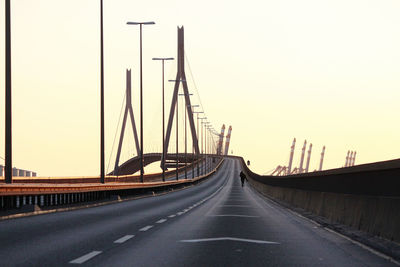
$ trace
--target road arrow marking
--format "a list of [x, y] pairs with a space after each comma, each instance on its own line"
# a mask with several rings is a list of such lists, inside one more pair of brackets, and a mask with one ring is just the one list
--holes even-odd
[[212, 238], [198, 239], [184, 240], [180, 240], [180, 242], [191, 243], [207, 242], [218, 241], [235, 241], [251, 243], [264, 244], [280, 244], [276, 242], [275, 242], [260, 240], [246, 239], [230, 237], [222, 237], [218, 238]]

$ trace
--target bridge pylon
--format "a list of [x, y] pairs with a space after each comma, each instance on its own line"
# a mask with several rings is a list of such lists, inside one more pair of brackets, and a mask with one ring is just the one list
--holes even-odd
[[221, 129], [221, 132], [219, 136], [219, 139], [217, 145], [217, 155], [222, 155], [223, 141], [224, 137], [225, 125], [224, 123]]
[[[190, 128], [192, 137], [193, 145], [195, 153], [199, 155], [199, 149], [198, 140], [197, 136], [194, 122], [192, 109], [186, 77], [185, 72], [185, 65], [184, 56], [185, 58], [184, 49], [184, 30], [183, 26], [178, 28], [178, 43], [177, 72], [170, 111], [166, 134], [165, 139], [164, 150], [167, 155], [168, 150], [175, 110], [179, 89], [180, 82], [182, 82], [185, 101], [187, 116], [188, 114], [189, 124]], [[161, 166], [163, 166], [163, 162], [166, 160], [163, 155], [161, 159]]]
[[137, 132], [133, 111], [131, 99], [131, 70], [127, 68], [126, 73], [126, 99], [125, 110], [121, 130], [118, 148], [115, 164], [113, 175], [118, 175], [118, 168], [120, 157], [124, 136], [125, 128], [127, 120], [128, 113], [129, 113], [134, 137], [135, 141], [137, 155], [140, 155], [140, 149]]
[[231, 134], [232, 130], [232, 126], [229, 126], [228, 132], [226, 137], [225, 150], [224, 155], [228, 155], [230, 142]]

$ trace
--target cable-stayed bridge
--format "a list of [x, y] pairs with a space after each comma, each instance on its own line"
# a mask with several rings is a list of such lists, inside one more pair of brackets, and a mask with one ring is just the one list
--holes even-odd
[[[178, 28], [177, 73], [166, 129], [162, 131], [163, 143], [162, 150], [144, 154], [142, 126], [137, 127], [131, 101], [131, 85], [130, 70], [126, 74], [126, 95], [124, 112], [114, 166], [109, 172], [90, 177], [13, 177], [10, 173], [11, 153], [6, 153], [4, 178], [0, 180], [0, 266], [66, 266], [80, 264], [91, 266], [346, 266], [390, 266], [399, 264], [400, 256], [400, 183], [400, 160], [353, 166], [353, 156], [348, 155], [345, 168], [312, 172], [303, 172], [304, 149], [298, 172], [291, 172], [292, 156], [288, 173], [281, 177], [255, 174], [242, 157], [228, 155], [232, 129], [231, 125], [225, 137], [225, 124], [219, 133], [214, 129], [201, 110], [192, 103], [185, 70], [183, 28]], [[136, 153], [120, 163], [126, 124], [132, 126]], [[144, 167], [158, 161], [161, 172], [145, 174]], [[184, 112], [179, 116], [179, 94], [184, 98]], [[174, 119], [176, 129], [174, 149], [170, 148]], [[11, 134], [10, 126], [6, 120], [6, 131]], [[178, 131], [185, 128], [183, 136]], [[183, 117], [183, 125], [177, 122]], [[11, 152], [9, 143], [6, 150]]]

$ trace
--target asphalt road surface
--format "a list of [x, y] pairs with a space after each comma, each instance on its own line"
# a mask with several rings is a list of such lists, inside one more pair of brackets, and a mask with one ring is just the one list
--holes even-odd
[[239, 180], [240, 164], [238, 160], [227, 158], [218, 172], [209, 179], [199, 185], [164, 195], [145, 198], [92, 208], [0, 221], [0, 266], [70, 266], [75, 265], [98, 266], [392, 266], [390, 262], [336, 234], [328, 231], [260, 196], [247, 185], [242, 188]]

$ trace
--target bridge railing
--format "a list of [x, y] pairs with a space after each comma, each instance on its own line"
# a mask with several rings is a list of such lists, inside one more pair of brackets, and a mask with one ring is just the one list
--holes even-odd
[[[111, 182], [103, 184], [98, 184], [99, 178], [96, 176], [96, 183], [70, 183], [48, 184], [43, 183], [35, 184], [4, 184], [0, 186], [0, 217], [15, 216], [22, 212], [41, 213], [51, 212], [61, 210], [68, 210], [75, 207], [82, 207], [82, 204], [100, 205], [114, 201], [119, 201], [124, 198], [128, 199], [146, 195], [153, 195], [161, 192], [165, 192], [194, 185], [206, 179], [216, 172], [223, 162], [223, 158], [219, 157], [219, 160], [213, 169], [201, 176], [185, 179], [162, 182], [160, 174], [154, 174], [147, 175], [146, 183], [134, 182]], [[150, 181], [155, 177], [160, 177], [159, 181]], [[179, 170], [180, 174], [184, 171], [184, 166]], [[175, 169], [171, 173], [175, 174]]]

